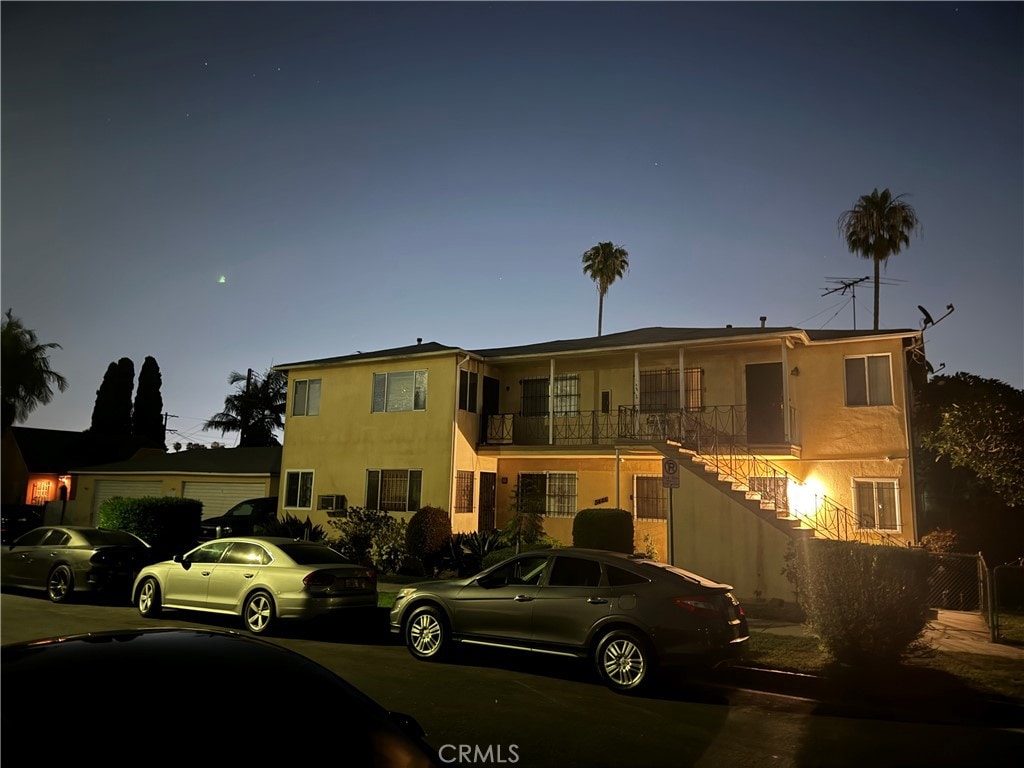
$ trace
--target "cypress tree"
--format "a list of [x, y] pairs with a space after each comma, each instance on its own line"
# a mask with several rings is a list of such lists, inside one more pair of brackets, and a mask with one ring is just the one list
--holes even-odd
[[165, 433], [163, 419], [163, 404], [161, 392], [162, 377], [157, 361], [151, 356], [147, 356], [140, 370], [132, 416], [132, 434], [149, 444], [161, 447], [165, 445]]
[[128, 358], [122, 358], [117, 362], [110, 363], [99, 388], [94, 406], [90, 431], [97, 434], [120, 436], [127, 436], [132, 434], [132, 394], [134, 387], [134, 363]]

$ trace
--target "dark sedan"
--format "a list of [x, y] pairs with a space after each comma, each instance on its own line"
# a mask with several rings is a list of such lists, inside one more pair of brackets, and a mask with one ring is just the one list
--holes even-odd
[[[107, 737], [114, 746], [100, 748], [107, 764], [229, 765], [244, 762], [292, 764], [303, 755], [325, 748], [331, 764], [372, 768], [426, 768], [439, 765], [436, 751], [425, 741], [421, 726], [410, 716], [387, 711], [341, 677], [300, 654], [256, 638], [217, 630], [156, 628], [54, 638], [2, 647], [2, 673], [5, 689], [10, 695], [0, 713], [0, 722], [13, 759], [15, 741], [23, 749], [45, 751], [47, 763], [71, 765], [83, 762], [82, 754]], [[206, 721], [206, 736], [193, 736]], [[54, 733], [54, 716], [59, 720], [58, 732]]]
[[401, 634], [411, 654], [427, 661], [444, 657], [455, 643], [472, 644], [591, 659], [601, 680], [612, 689], [626, 691], [640, 688], [650, 681], [657, 666], [717, 665], [740, 657], [748, 642], [747, 621], [730, 587], [664, 563], [612, 552], [571, 548], [521, 554], [468, 579], [416, 583], [399, 591], [390, 616], [391, 631]]
[[75, 592], [122, 590], [127, 599], [135, 575], [152, 560], [151, 549], [142, 539], [123, 531], [99, 528], [68, 526], [42, 526], [24, 534], [0, 550], [0, 584], [5, 587], [18, 587], [45, 590], [51, 601], [59, 603], [70, 600]]

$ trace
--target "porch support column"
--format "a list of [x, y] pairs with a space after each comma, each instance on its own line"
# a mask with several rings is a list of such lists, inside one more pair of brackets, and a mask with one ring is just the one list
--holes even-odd
[[783, 375], [783, 383], [782, 392], [783, 398], [784, 436], [787, 443], [792, 444], [791, 433], [791, 421], [789, 389], [790, 369], [788, 362], [788, 347], [786, 339], [783, 339], [781, 343], [781, 351]]
[[639, 353], [634, 351], [633, 393], [633, 435], [636, 436], [639, 432], [639, 424], [640, 378], [640, 372]]
[[549, 445], [554, 445], [554, 395], [555, 361], [553, 357], [550, 361], [549, 384]]
[[687, 403], [686, 394], [686, 380], [684, 364], [684, 350], [681, 346], [678, 351], [679, 385], [679, 408], [680, 412], [684, 411]]

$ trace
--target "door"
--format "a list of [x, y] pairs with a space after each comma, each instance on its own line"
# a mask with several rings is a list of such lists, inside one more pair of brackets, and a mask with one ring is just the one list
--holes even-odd
[[487, 533], [495, 529], [496, 487], [496, 473], [481, 472], [478, 505], [478, 517], [477, 530], [482, 533]]
[[751, 364], [746, 366], [747, 424], [747, 444], [773, 444], [785, 442], [784, 425], [782, 363], [774, 363]]
[[224, 554], [210, 578], [206, 601], [208, 608], [219, 610], [240, 610], [243, 597], [257, 580], [262, 570], [271, 560], [269, 553], [256, 543], [248, 542], [234, 542]]
[[489, 639], [497, 642], [504, 641], [524, 646], [528, 645], [531, 633], [533, 603], [548, 560], [547, 555], [527, 554], [518, 557], [463, 588], [456, 597], [452, 620], [454, 633], [478, 639]]
[[228, 543], [223, 541], [215, 541], [205, 545], [189, 554], [186, 562], [174, 564], [169, 568], [164, 587], [163, 602], [172, 607], [198, 607], [205, 608], [209, 590], [210, 580]]
[[608, 586], [601, 586], [601, 565], [598, 561], [578, 557], [556, 556], [546, 584], [540, 588], [534, 601], [532, 640], [534, 646], [540, 648], [563, 646], [578, 648], [585, 646], [590, 629], [597, 621], [608, 615], [610, 607], [609, 590]]
[[480, 424], [481, 431], [479, 441], [482, 445], [488, 442], [488, 432], [489, 416], [500, 414], [499, 396], [500, 398], [500, 382], [496, 379], [485, 375], [483, 378], [482, 399], [482, 406]]

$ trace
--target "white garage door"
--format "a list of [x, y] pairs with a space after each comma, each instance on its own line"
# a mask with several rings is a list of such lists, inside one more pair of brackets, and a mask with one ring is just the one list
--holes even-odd
[[251, 482], [214, 482], [188, 481], [183, 484], [182, 495], [185, 498], [195, 499], [203, 502], [202, 516], [204, 519], [223, 515], [226, 511], [239, 502], [247, 499], [261, 497], [266, 495], [265, 484], [259, 481]]
[[93, 501], [92, 519], [98, 522], [98, 511], [103, 501], [116, 496], [135, 498], [147, 496], [161, 496], [163, 491], [162, 481], [158, 480], [153, 481], [131, 480], [96, 480]]

